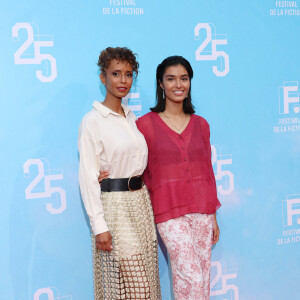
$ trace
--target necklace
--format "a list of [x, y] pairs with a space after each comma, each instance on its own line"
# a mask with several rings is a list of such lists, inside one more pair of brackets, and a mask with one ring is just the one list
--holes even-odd
[[186, 122], [187, 118], [187, 114], [186, 113], [185, 118], [182, 125], [178, 128], [172, 121], [165, 113], [164, 111], [163, 114], [166, 118], [176, 130], [178, 132], [176, 133], [181, 133], [181, 130], [184, 126]]

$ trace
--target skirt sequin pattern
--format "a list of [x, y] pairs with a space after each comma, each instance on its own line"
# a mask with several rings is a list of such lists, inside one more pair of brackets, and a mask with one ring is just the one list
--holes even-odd
[[105, 214], [105, 219], [112, 235], [113, 241], [113, 249], [110, 253], [98, 250], [95, 245], [95, 240], [92, 236], [93, 254], [94, 286], [94, 300], [141, 299], [157, 300], [161, 299], [158, 264], [157, 239], [152, 209], [148, 191], [145, 186], [141, 190], [130, 192], [101, 192], [101, 199]]

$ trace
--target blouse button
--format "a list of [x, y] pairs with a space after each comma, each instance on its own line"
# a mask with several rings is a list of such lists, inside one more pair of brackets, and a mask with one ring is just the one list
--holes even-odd
[[187, 158], [182, 159], [185, 161], [187, 161]]
[[182, 140], [182, 138], [183, 137], [179, 136], [179, 139]]
[[190, 183], [190, 179], [187, 179], [187, 183]]
[[185, 148], [183, 145], [182, 149], [184, 150]]
[[188, 170], [190, 169], [186, 168], [186, 172], [190, 171]]

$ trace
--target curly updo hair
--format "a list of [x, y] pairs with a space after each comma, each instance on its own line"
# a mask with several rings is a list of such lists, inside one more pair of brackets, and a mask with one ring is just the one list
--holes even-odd
[[97, 65], [99, 66], [101, 72], [105, 74], [108, 67], [110, 63], [113, 59], [115, 59], [122, 62], [126, 61], [132, 66], [133, 70], [137, 77], [138, 73], [139, 64], [136, 59], [137, 55], [137, 54], [134, 53], [129, 49], [125, 47], [108, 47], [102, 51], [101, 52], [98, 61]]

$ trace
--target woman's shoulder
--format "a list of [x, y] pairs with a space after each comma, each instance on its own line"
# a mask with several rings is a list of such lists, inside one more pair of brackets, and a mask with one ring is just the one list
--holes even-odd
[[202, 126], [209, 126], [209, 124], [205, 118], [199, 115], [193, 114], [194, 117], [196, 121], [200, 122]]
[[153, 112], [149, 112], [144, 115], [138, 118], [137, 123], [138, 124], [145, 124], [149, 123], [149, 121], [153, 119], [155, 113]]
[[79, 135], [82, 136], [87, 135], [96, 131], [100, 128], [101, 128], [104, 117], [96, 110], [94, 106], [93, 106], [91, 110], [86, 113], [83, 117], [80, 123], [79, 130]]
[[84, 115], [81, 121], [81, 126], [84, 126], [85, 127], [95, 123], [99, 117], [97, 113], [93, 108], [92, 110], [91, 110]]
[[154, 114], [157, 114], [154, 112], [150, 112], [152, 111], [149, 112], [144, 115], [138, 118], [140, 119], [137, 120], [143, 120], [141, 121], [145, 120], [149, 120], [147, 119], [151, 118], [149, 119], [153, 118]]
[[148, 135], [152, 133], [153, 133], [153, 119], [155, 118], [155, 114], [157, 114], [153, 112], [149, 112], [147, 113], [141, 117], [139, 117], [136, 123], [138, 128], [144, 135]]

